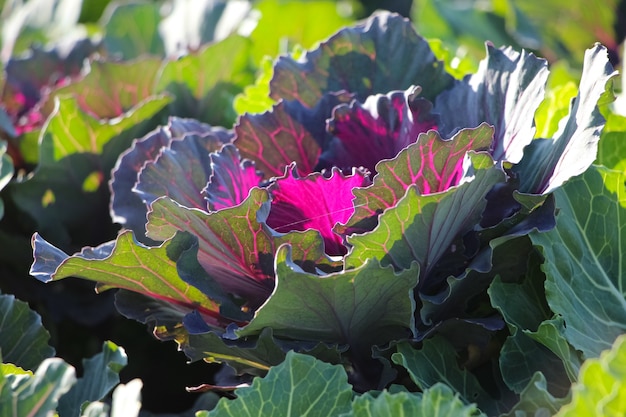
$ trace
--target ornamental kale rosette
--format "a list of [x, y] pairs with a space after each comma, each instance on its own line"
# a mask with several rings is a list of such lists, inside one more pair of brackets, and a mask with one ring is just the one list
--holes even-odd
[[[97, 282], [98, 292], [117, 287], [116, 306], [122, 314], [150, 325], [158, 339], [175, 339], [190, 359], [225, 362], [239, 375], [263, 375], [293, 350], [345, 367], [355, 391], [380, 389], [404, 377], [398, 369], [428, 351], [435, 355], [460, 353], [465, 369], [472, 379], [487, 369], [503, 374], [500, 394], [486, 393], [476, 381], [476, 392], [463, 399], [495, 412], [508, 408], [486, 399], [520, 392], [533, 374], [513, 382], [497, 362], [497, 351], [510, 352], [515, 326], [498, 296], [501, 287], [539, 274], [543, 263], [540, 237], [557, 226], [556, 190], [592, 166], [604, 120], [597, 106], [614, 76], [605, 48], [597, 44], [587, 51], [578, 94], [553, 138], [535, 138], [535, 113], [544, 97], [549, 72], [547, 62], [529, 53], [487, 45], [487, 54], [476, 72], [460, 80], [453, 78], [408, 21], [394, 14], [378, 14], [364, 22], [340, 31], [300, 57], [280, 56], [274, 63], [269, 95], [276, 104], [264, 114], [243, 114], [231, 130], [173, 116], [168, 124], [137, 140], [118, 159], [111, 178], [111, 217], [123, 227], [116, 240], [69, 256], [36, 234], [33, 238], [35, 260], [30, 273], [44, 282], [75, 276]], [[554, 362], [563, 360], [562, 352], [572, 350], [559, 322], [551, 336], [522, 339]], [[545, 301], [547, 318], [563, 312]], [[417, 377], [421, 389], [435, 382]], [[561, 362], [564, 378], [573, 373]]]

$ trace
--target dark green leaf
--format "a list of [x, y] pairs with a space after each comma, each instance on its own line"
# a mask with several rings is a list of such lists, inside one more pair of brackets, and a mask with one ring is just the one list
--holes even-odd
[[415, 305], [410, 292], [417, 283], [418, 269], [415, 264], [398, 274], [394, 274], [391, 268], [382, 268], [375, 259], [358, 268], [322, 276], [306, 273], [292, 262], [289, 246], [282, 246], [276, 254], [276, 287], [270, 297], [257, 312], [249, 325], [236, 332], [240, 336], [258, 335], [264, 327], [271, 327], [277, 336], [298, 340], [306, 340], [362, 346], [384, 343], [408, 337], [413, 329], [413, 312]]
[[81, 415], [81, 411], [86, 403], [101, 400], [119, 383], [119, 372], [127, 363], [127, 357], [124, 350], [113, 343], [109, 341], [103, 343], [103, 351], [89, 359], [83, 360], [83, 365], [84, 371], [83, 375], [69, 391], [60, 398], [57, 411], [60, 417], [73, 417]]
[[499, 405], [481, 386], [475, 376], [465, 369], [460, 369], [457, 363], [457, 356], [452, 346], [442, 338], [437, 337], [423, 341], [422, 349], [416, 350], [406, 342], [398, 345], [398, 352], [392, 355], [393, 362], [406, 368], [413, 381], [423, 390], [433, 387], [438, 383], [444, 383], [456, 393], [465, 404], [477, 403], [478, 407], [489, 415], [495, 415], [499, 410]]
[[26, 369], [34, 370], [44, 359], [50, 357], [54, 354], [54, 349], [47, 344], [50, 336], [47, 330], [43, 327], [40, 316], [29, 308], [28, 304], [18, 300], [12, 295], [0, 295], [0, 353], [4, 361]]
[[163, 42], [159, 34], [158, 25], [161, 18], [160, 5], [153, 2], [140, 2], [128, 4], [113, 2], [106, 9], [101, 20], [102, 25], [105, 31], [103, 42], [106, 51], [117, 58], [125, 60], [136, 58], [142, 55], [150, 55], [163, 56], [165, 52]]
[[622, 259], [626, 210], [626, 197], [625, 177], [622, 173], [601, 167], [591, 167], [586, 172], [555, 191], [558, 206], [560, 210], [555, 230], [545, 233], [534, 233], [530, 235], [534, 244], [542, 248], [545, 261], [543, 266], [546, 276], [546, 298], [552, 310], [563, 317], [565, 324], [564, 336], [575, 348], [581, 350], [586, 357], [598, 357], [601, 351], [610, 347], [617, 336], [626, 331], [626, 301], [623, 290], [626, 273]]

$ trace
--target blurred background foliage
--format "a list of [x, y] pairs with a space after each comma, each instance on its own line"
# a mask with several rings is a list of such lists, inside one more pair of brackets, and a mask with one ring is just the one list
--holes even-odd
[[[576, 92], [575, 82], [579, 76], [584, 50], [599, 41], [608, 47], [614, 65], [621, 67], [622, 45], [626, 31], [626, 0], [372, 0], [306, 1], [182, 0], [126, 1], [88, 0], [0, 0], [0, 56], [4, 70], [0, 79], [0, 130], [3, 140], [0, 149], [0, 291], [28, 302], [42, 316], [56, 354], [81, 370], [81, 360], [100, 351], [103, 341], [110, 340], [126, 349], [130, 361], [121, 374], [123, 383], [139, 376], [143, 381], [143, 406], [146, 411], [179, 413], [190, 408], [198, 395], [185, 392], [185, 387], [210, 382], [218, 365], [202, 364], [189, 365], [173, 343], [159, 343], [139, 324], [121, 317], [113, 307], [113, 292], [95, 295], [92, 283], [70, 280], [44, 285], [28, 275], [32, 257], [30, 238], [38, 230], [46, 239], [69, 253], [114, 239], [119, 229], [110, 219], [108, 179], [117, 158], [134, 140], [168, 121], [169, 116], [192, 117], [206, 123], [231, 127], [241, 112], [262, 112], [273, 104], [267, 96], [273, 58], [280, 54], [298, 54], [340, 29], [381, 9], [395, 11], [410, 19], [457, 79], [475, 70], [485, 51], [485, 42], [530, 50], [550, 61], [551, 71], [550, 89], [544, 106], [555, 106], [553, 113], [566, 112], [569, 100]], [[622, 116], [612, 115], [607, 126], [607, 143], [620, 147], [626, 124]], [[538, 134], [547, 136], [556, 129], [555, 120], [538, 120]], [[69, 137], [74, 147], [60, 146]]]

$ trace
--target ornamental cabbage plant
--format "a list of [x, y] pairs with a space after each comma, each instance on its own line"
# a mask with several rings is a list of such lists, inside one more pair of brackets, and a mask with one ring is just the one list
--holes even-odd
[[[604, 121], [597, 104], [608, 101], [614, 73], [603, 46], [596, 44], [586, 51], [579, 91], [553, 137], [536, 138], [535, 114], [546, 93], [548, 63], [528, 52], [488, 45], [477, 72], [459, 80], [452, 77], [407, 19], [382, 12], [354, 26], [345, 28], [297, 58], [286, 54], [275, 60], [269, 87], [272, 109], [261, 114], [242, 114], [232, 128], [211, 126], [193, 119], [171, 117], [167, 124], [136, 140], [118, 159], [111, 176], [110, 217], [123, 227], [116, 240], [68, 255], [35, 233], [32, 275], [45, 282], [76, 276], [96, 282], [98, 292], [117, 288], [116, 307], [123, 315], [149, 325], [157, 339], [175, 340], [191, 361], [222, 362], [241, 383], [255, 382], [237, 392], [237, 400], [222, 399], [211, 415], [240, 415], [235, 411], [250, 407], [262, 414], [270, 412], [253, 392], [270, 401], [276, 385], [307, 405], [306, 387], [285, 386], [290, 371], [321, 386], [316, 398], [327, 406], [321, 415], [360, 415], [393, 406], [437, 408], [438, 397], [460, 415], [513, 415], [557, 410], [565, 401], [583, 359], [598, 356], [626, 327], [614, 267], [618, 262], [610, 248], [589, 235], [611, 226], [609, 214], [619, 217], [624, 181], [618, 173], [593, 166]], [[595, 293], [584, 294], [583, 283], [612, 295], [612, 308], [604, 309]], [[596, 327], [589, 315], [608, 325]]]

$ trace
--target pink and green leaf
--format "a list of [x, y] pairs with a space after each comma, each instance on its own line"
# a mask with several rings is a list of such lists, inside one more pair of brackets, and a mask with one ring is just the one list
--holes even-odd
[[270, 208], [269, 197], [266, 191], [258, 188], [253, 188], [248, 198], [239, 205], [210, 213], [201, 210], [184, 207], [166, 197], [160, 198], [153, 203], [149, 212], [147, 228], [149, 237], [155, 240], [168, 240], [179, 231], [187, 231], [198, 237], [198, 261], [208, 274], [227, 292], [244, 299], [250, 309], [255, 309], [268, 297], [274, 286], [274, 253], [281, 243], [293, 243], [296, 260], [309, 267], [314, 268], [319, 265], [332, 266], [323, 251], [322, 239], [317, 231], [299, 232], [278, 235], [264, 224], [265, 219]]
[[463, 163], [468, 151], [488, 150], [491, 145], [493, 137], [493, 128], [484, 123], [475, 129], [463, 129], [448, 140], [443, 140], [435, 130], [420, 135], [416, 143], [410, 145], [399, 153], [394, 159], [381, 161], [377, 166], [378, 173], [375, 177], [371, 186], [353, 189], [355, 212], [344, 225], [339, 226], [336, 230], [342, 233], [355, 233], [367, 231], [364, 225], [373, 217], [394, 206], [405, 194], [407, 189], [414, 185], [417, 192], [423, 195], [443, 192], [459, 184], [463, 176]]

